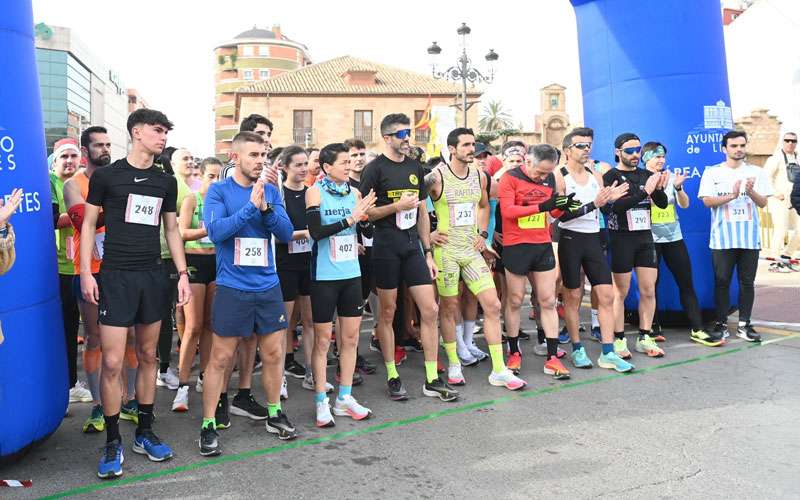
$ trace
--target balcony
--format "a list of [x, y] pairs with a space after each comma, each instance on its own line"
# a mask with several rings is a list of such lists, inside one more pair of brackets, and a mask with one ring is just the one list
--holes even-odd
[[354, 130], [354, 138], [362, 141], [367, 144], [373, 143], [373, 132], [372, 128], [363, 127], [356, 127]]
[[304, 127], [302, 128], [293, 128], [293, 143], [301, 145], [308, 147], [315, 143], [315, 134], [313, 128], [308, 128]]

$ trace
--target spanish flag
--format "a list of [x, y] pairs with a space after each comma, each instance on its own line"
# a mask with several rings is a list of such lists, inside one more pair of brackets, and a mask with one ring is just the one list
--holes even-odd
[[419, 129], [424, 130], [429, 128], [430, 124], [432, 104], [431, 96], [429, 93], [427, 105], [419, 121], [414, 126], [414, 130]]

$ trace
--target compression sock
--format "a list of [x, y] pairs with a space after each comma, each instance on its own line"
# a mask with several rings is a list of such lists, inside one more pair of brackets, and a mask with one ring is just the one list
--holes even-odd
[[280, 401], [276, 403], [267, 403], [268, 415], [269, 418], [275, 418], [277, 415], [280, 410], [281, 412], [281, 405]]
[[581, 342], [573, 342], [572, 345], [573, 352], [577, 351], [583, 348], [583, 347]]
[[456, 343], [458, 350], [462, 351], [466, 350], [466, 344], [464, 341], [464, 328], [463, 323], [457, 323], [455, 327], [456, 332]]
[[340, 385], [339, 388], [338, 399], [341, 400], [345, 399], [346, 397], [351, 395], [352, 390], [352, 386], [348, 386]]
[[430, 383], [437, 379], [438, 377], [437, 365], [437, 361], [425, 361], [425, 365], [426, 377], [427, 382]]
[[109, 443], [115, 440], [122, 440], [119, 431], [119, 413], [116, 414], [111, 416], [104, 415], [105, 426], [106, 430], [107, 437], [106, 442]]
[[558, 338], [546, 338], [547, 350], [547, 359], [556, 358], [558, 350]]
[[399, 374], [397, 370], [396, 365], [394, 361], [389, 361], [391, 362], [385, 362], [385, 364], [387, 372], [387, 380], [390, 380], [394, 378], [399, 378]]
[[214, 417], [208, 418], [204, 417], [202, 422], [201, 429], [211, 428], [212, 429], [216, 429], [216, 421]]
[[540, 345], [541, 344], [546, 342], [546, 339], [544, 331], [540, 326], [538, 329], [537, 327], [537, 341]]
[[507, 337], [508, 342], [509, 354], [517, 353], [520, 352], [519, 349], [519, 338], [517, 337]]
[[457, 342], [444, 342], [444, 346], [448, 359], [449, 364], [452, 366], [456, 365], [460, 365], [460, 361], [457, 352]]
[[500, 373], [505, 370], [506, 367], [503, 358], [503, 353], [502, 344], [491, 344], [488, 346], [492, 364], [492, 371], [495, 373]]
[[473, 339], [475, 327], [475, 320], [464, 320], [464, 333], [463, 337], [465, 346], [471, 346], [473, 343]]
[[594, 328], [599, 328], [600, 324], [599, 326], [598, 311], [595, 309], [591, 309], [591, 327]]
[[614, 352], [613, 343], [603, 343], [602, 346], [602, 354], [606, 355], [607, 354]]

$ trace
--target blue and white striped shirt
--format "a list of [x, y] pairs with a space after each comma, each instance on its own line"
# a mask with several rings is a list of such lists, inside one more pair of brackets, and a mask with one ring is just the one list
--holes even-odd
[[720, 206], [711, 208], [711, 225], [709, 247], [713, 249], [760, 249], [760, 227], [757, 206], [745, 192], [745, 185], [748, 179], [754, 179], [754, 190], [764, 196], [772, 196], [773, 190], [762, 169], [756, 166], [744, 163], [737, 168], [731, 168], [724, 163], [716, 166], [707, 167], [703, 173], [697, 198], [729, 195], [732, 191], [733, 185], [737, 180], [741, 180], [739, 195], [736, 199]]

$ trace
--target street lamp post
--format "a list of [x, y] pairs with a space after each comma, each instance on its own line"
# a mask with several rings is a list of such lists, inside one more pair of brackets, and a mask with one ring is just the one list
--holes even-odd
[[464, 127], [467, 127], [467, 110], [476, 102], [468, 103], [467, 98], [467, 83], [491, 83], [494, 79], [494, 63], [499, 59], [499, 55], [491, 48], [484, 58], [489, 64], [489, 75], [484, 75], [476, 68], [472, 66], [472, 62], [467, 53], [467, 35], [471, 34], [471, 28], [464, 22], [456, 31], [461, 37], [461, 54], [454, 65], [443, 71], [436, 70], [436, 61], [442, 50], [435, 40], [426, 52], [431, 56], [432, 76], [437, 79], [444, 79], [456, 82], [461, 81], [462, 85], [462, 103], [460, 107], [463, 111], [463, 117]]

